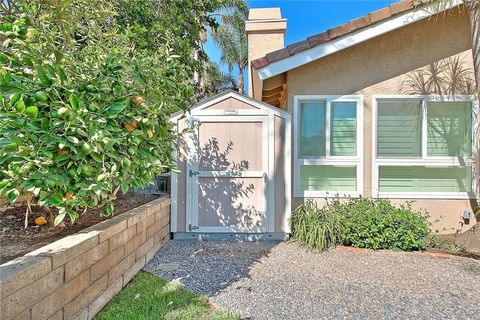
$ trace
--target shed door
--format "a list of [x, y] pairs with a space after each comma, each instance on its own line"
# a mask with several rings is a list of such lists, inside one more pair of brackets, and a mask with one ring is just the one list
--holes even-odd
[[198, 126], [190, 137], [189, 146], [190, 158], [188, 162], [186, 175], [187, 183], [187, 230], [193, 232], [263, 232], [267, 230], [267, 216], [268, 156], [268, 116], [201, 116], [194, 119]]

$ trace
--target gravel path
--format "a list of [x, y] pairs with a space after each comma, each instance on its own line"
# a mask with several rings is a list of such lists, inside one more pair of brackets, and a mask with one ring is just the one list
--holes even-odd
[[168, 279], [178, 281], [188, 288], [205, 295], [223, 308], [250, 319], [331, 319], [335, 318], [358, 319], [480, 319], [480, 261], [465, 258], [443, 259], [404, 253], [381, 252], [355, 253], [335, 250], [319, 254], [309, 253], [295, 243], [271, 242], [169, 241], [147, 265], [145, 269]]

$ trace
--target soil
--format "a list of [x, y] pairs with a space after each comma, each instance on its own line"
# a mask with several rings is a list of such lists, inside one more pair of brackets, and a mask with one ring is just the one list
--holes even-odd
[[450, 239], [454, 241], [458, 245], [464, 248], [466, 254], [476, 258], [480, 260], [480, 224], [477, 224], [472, 228], [468, 231], [462, 234], [453, 236]]
[[444, 253], [452, 254], [471, 258], [480, 260], [480, 223], [479, 223], [469, 230], [461, 234], [440, 235], [440, 237], [450, 242], [455, 245], [458, 249], [452, 250], [448, 248], [429, 249], [429, 251]]
[[[84, 214], [80, 215], [76, 222], [72, 224], [67, 221], [60, 227], [55, 227], [48, 224], [41, 226], [35, 225], [35, 218], [42, 216], [48, 219], [49, 215], [45, 209], [39, 206], [31, 205], [32, 213], [29, 217], [28, 227], [24, 230], [24, 226], [26, 207], [25, 203], [13, 206], [4, 206], [0, 208], [0, 264], [4, 263], [69, 235], [108, 219], [100, 216], [101, 209], [97, 208], [87, 210]], [[158, 195], [133, 194], [119, 195], [115, 201], [115, 206], [114, 215], [118, 215], [151, 201], [159, 197]]]

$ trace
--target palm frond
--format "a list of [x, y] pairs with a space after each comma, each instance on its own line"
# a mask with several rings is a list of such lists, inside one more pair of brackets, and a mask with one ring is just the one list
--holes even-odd
[[[221, 53], [220, 61], [227, 66], [229, 72], [231, 75], [235, 69], [242, 73], [246, 67], [248, 59], [248, 52], [247, 41], [245, 33], [245, 22], [248, 17], [248, 7], [243, 0], [225, 0], [224, 5], [219, 10], [219, 24], [216, 28], [212, 28], [210, 31], [211, 36], [217, 47], [220, 49]], [[238, 83], [238, 79], [234, 82]]]

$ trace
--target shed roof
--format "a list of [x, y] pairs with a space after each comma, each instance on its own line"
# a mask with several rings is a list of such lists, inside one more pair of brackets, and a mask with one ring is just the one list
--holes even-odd
[[[236, 91], [229, 89], [211, 97], [205, 99], [199, 102], [191, 109], [188, 111], [190, 112], [203, 109], [229, 98], [234, 98], [253, 106], [260, 109], [266, 109], [284, 118], [290, 118], [291, 114], [284, 110], [275, 107], [271, 105], [264, 102], [259, 101], [245, 95], [241, 94]], [[170, 120], [175, 120], [179, 118], [188, 113], [183, 111], [179, 111], [170, 115]]]

